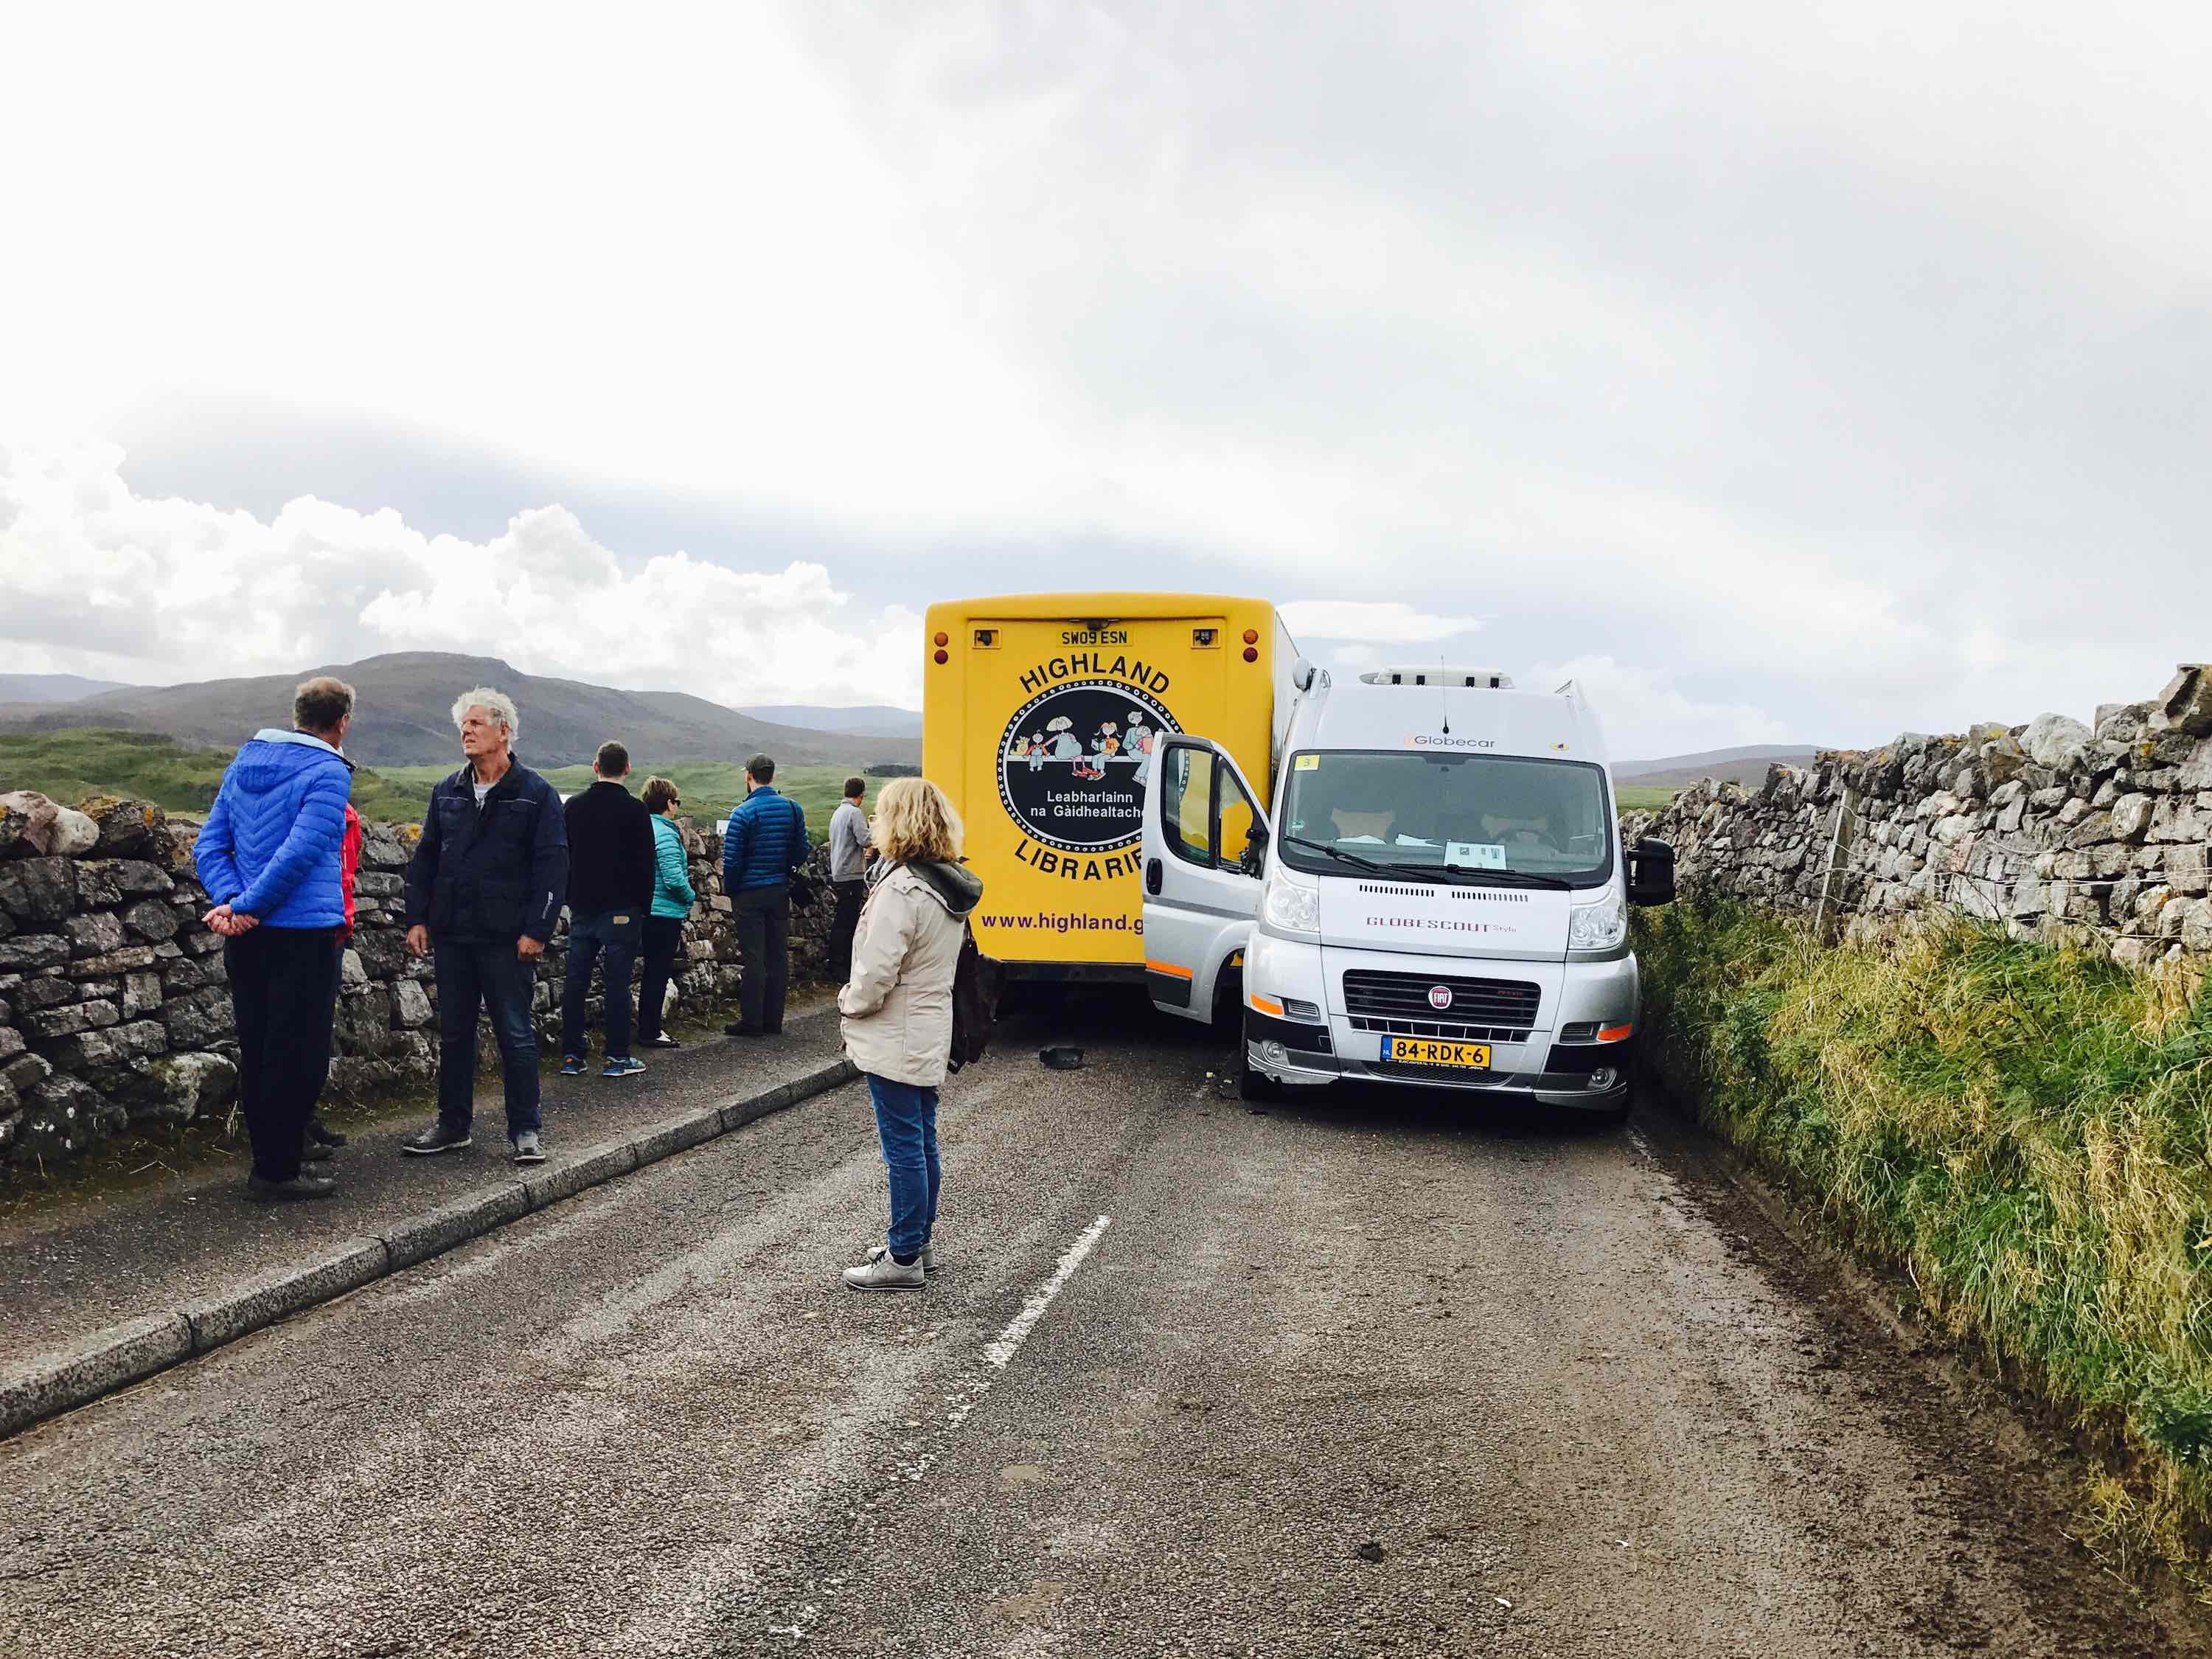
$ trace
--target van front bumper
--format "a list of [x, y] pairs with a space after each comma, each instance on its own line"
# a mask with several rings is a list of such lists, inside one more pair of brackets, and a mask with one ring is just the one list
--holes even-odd
[[[1576, 963], [1559, 967], [1471, 957], [1424, 957], [1385, 953], [1346, 954], [1346, 964], [1417, 972], [1501, 974], [1538, 979], [1547, 988], [1536, 1029], [1512, 1033], [1522, 1041], [1492, 1041], [1492, 1070], [1472, 1072], [1382, 1060], [1382, 1033], [1355, 1024], [1344, 1011], [1341, 993], [1321, 946], [1256, 933], [1247, 953], [1244, 1023], [1249, 1070], [1293, 1086], [1346, 1081], [1451, 1090], [1563, 1109], [1604, 1112], [1620, 1110], [1629, 1099], [1635, 1038], [1615, 1044], [1555, 1041], [1565, 1027], [1634, 1024], [1638, 1016], [1638, 969], [1632, 954], [1602, 963]], [[1295, 1019], [1262, 1012], [1255, 997], [1279, 1010], [1294, 999], [1317, 1011], [1316, 1018]], [[1614, 1073], [1602, 1087], [1591, 1086], [1600, 1070]]]
[[1627, 1103], [1630, 1092], [1629, 1054], [1620, 1054], [1613, 1083], [1604, 1088], [1594, 1088], [1590, 1074], [1493, 1071], [1470, 1074], [1443, 1067], [1431, 1068], [1353, 1059], [1281, 1045], [1279, 1057], [1273, 1051], [1279, 1039], [1247, 1037], [1247, 1068], [1291, 1086], [1314, 1086], [1341, 1081], [1450, 1090], [1487, 1096], [1503, 1103], [1520, 1102], [1544, 1107], [1615, 1112]]

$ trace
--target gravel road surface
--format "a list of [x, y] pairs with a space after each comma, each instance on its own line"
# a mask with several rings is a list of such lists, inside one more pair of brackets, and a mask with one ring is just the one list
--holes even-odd
[[1388, 1093], [1254, 1111], [1215, 1092], [1221, 1050], [1115, 1006], [1094, 1013], [1086, 1070], [1045, 1072], [1024, 1032], [946, 1091], [940, 1266], [922, 1294], [855, 1296], [835, 1275], [880, 1235], [883, 1187], [865, 1091], [846, 1088], [606, 1187], [0, 1445], [0, 1652], [90, 1655], [863, 1655], [2166, 1656], [2204, 1650], [2145, 1612], [2073, 1544], [2023, 1439], [1996, 1435], [1717, 1176], [1705, 1144], [1656, 1112], [1627, 1133], [1471, 1114], [1450, 1101]]

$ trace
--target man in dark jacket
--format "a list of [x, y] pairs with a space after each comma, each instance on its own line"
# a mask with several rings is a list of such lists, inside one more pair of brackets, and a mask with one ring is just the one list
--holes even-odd
[[469, 764], [436, 785], [405, 879], [408, 949], [419, 957], [434, 951], [441, 1044], [438, 1121], [403, 1142], [403, 1151], [423, 1156], [471, 1146], [478, 1007], [489, 1013], [501, 1059], [507, 1132], [516, 1164], [542, 1163], [537, 1044], [531, 1018], [535, 968], [553, 931], [568, 886], [568, 856], [562, 803], [551, 785], [512, 755], [520, 719], [510, 698], [483, 687], [459, 697], [452, 711]]
[[329, 1070], [339, 969], [338, 932], [345, 920], [340, 862], [353, 767], [340, 752], [355, 701], [353, 689], [333, 678], [318, 678], [299, 686], [294, 702], [295, 731], [265, 728], [243, 746], [228, 770], [193, 848], [198, 875], [214, 904], [202, 920], [225, 939], [225, 963], [240, 1046], [240, 1095], [252, 1146], [252, 1191], [275, 1200], [328, 1197], [337, 1190], [333, 1181], [302, 1171], [303, 1137]]
[[649, 812], [623, 784], [631, 767], [625, 745], [611, 740], [601, 745], [594, 760], [594, 782], [564, 805], [569, 855], [568, 907], [570, 916], [562, 1008], [562, 1075], [581, 1074], [586, 1050], [586, 1003], [595, 960], [605, 951], [606, 1060], [601, 1075], [613, 1079], [641, 1073], [647, 1067], [631, 1055], [630, 981], [654, 887], [657, 850]]
[[781, 1032], [787, 984], [791, 878], [805, 860], [810, 844], [802, 809], [771, 787], [775, 766], [771, 757], [757, 754], [746, 764], [747, 796], [731, 813], [725, 828], [722, 855], [725, 891], [731, 896], [741, 957], [740, 1019], [724, 1029], [728, 1035], [757, 1038]]

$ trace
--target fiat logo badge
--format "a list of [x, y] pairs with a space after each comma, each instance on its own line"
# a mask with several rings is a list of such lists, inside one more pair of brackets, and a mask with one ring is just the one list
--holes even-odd
[[1431, 988], [1428, 993], [1428, 1000], [1432, 1008], [1440, 1011], [1448, 1010], [1453, 1004], [1453, 993], [1449, 987], [1439, 985]]

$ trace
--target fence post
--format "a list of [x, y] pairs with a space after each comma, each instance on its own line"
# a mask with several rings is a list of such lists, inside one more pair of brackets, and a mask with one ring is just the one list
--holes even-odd
[[1832, 824], [1828, 853], [1820, 881], [1814, 926], [1815, 937], [1824, 941], [1827, 939], [1831, 908], [1840, 913], [1840, 891], [1845, 859], [1855, 837], [1859, 798], [1856, 789], [1846, 785], [1839, 797]]

